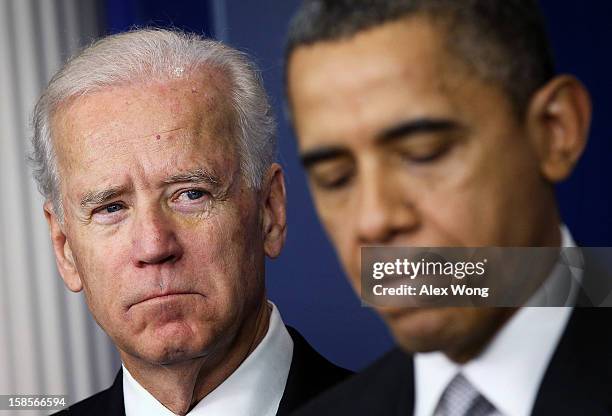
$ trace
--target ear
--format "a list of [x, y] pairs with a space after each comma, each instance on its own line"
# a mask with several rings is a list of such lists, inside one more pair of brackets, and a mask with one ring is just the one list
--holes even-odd
[[586, 145], [591, 118], [591, 102], [588, 92], [581, 82], [572, 76], [563, 75], [556, 77], [535, 93], [530, 103], [526, 117], [528, 133], [533, 140], [537, 151], [541, 172], [546, 179], [553, 183], [561, 181], [569, 176], [582, 153]]
[[52, 202], [48, 201], [44, 205], [44, 213], [49, 227], [53, 248], [55, 254], [57, 267], [64, 282], [68, 289], [74, 292], [79, 292], [84, 288], [79, 274], [75, 266], [72, 250], [64, 232], [63, 226], [55, 213]]
[[267, 256], [271, 258], [275, 258], [279, 256], [286, 238], [286, 192], [283, 172], [281, 166], [274, 162], [268, 170], [262, 191], [263, 205], [263, 222], [264, 244], [264, 250]]

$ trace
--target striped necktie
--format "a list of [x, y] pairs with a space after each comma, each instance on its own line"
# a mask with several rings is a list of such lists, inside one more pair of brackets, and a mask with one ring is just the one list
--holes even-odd
[[485, 397], [481, 395], [463, 375], [459, 372], [451, 381], [446, 388], [440, 400], [436, 409], [435, 416], [495, 416], [499, 415], [495, 408]]

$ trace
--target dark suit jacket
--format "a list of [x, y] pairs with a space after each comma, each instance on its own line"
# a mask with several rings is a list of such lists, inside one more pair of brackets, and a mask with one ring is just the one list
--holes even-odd
[[[351, 374], [348, 370], [336, 366], [317, 353], [295, 329], [287, 327], [294, 343], [293, 355], [285, 390], [280, 403], [277, 415], [286, 415], [318, 394], [341, 381]], [[125, 416], [122, 380], [122, 374], [120, 370], [110, 388], [94, 395], [56, 414], [60, 416]]]
[[[589, 295], [581, 292], [574, 309], [541, 383], [532, 412], [533, 416], [587, 415], [591, 416], [612, 415], [612, 307], [593, 308], [588, 306], [603, 304], [603, 300], [610, 294], [612, 280], [609, 269], [600, 267], [602, 262], [588, 258], [584, 274]], [[413, 414], [415, 398], [414, 387], [414, 371], [412, 357], [395, 348], [364, 371], [352, 377], [331, 389], [295, 413], [294, 416], [359, 415], [409, 416]]]

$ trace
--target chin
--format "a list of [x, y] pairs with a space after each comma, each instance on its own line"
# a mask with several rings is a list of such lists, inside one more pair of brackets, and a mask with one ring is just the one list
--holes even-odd
[[141, 359], [152, 364], [159, 365], [168, 365], [175, 364], [200, 357], [206, 355], [206, 348], [197, 346], [187, 342], [183, 343], [178, 342], [175, 340], [164, 342], [160, 340], [156, 345], [148, 345], [144, 347], [139, 355]]
[[214, 343], [212, 339], [204, 334], [195, 331], [187, 325], [183, 323], [168, 323], [150, 333], [145, 334], [141, 337], [142, 343], [137, 350], [140, 357], [148, 362], [161, 365], [168, 365], [192, 359], [206, 355], [211, 349]]
[[402, 308], [402, 310], [397, 309], [390, 312], [386, 311], [382, 313], [383, 317], [389, 326], [398, 345], [405, 351], [409, 353], [428, 352], [442, 350], [446, 350], [452, 347], [456, 338], [458, 328], [456, 320], [461, 318], [452, 308]]

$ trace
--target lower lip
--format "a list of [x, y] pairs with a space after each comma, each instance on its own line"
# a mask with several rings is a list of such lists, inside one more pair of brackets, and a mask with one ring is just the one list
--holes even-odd
[[147, 302], [154, 301], [160, 302], [173, 300], [178, 299], [182, 297], [189, 296], [194, 296], [199, 294], [193, 293], [175, 293], [177, 294], [172, 294], [162, 295], [150, 298], [137, 303], [137, 304], [134, 305], [142, 304]]

